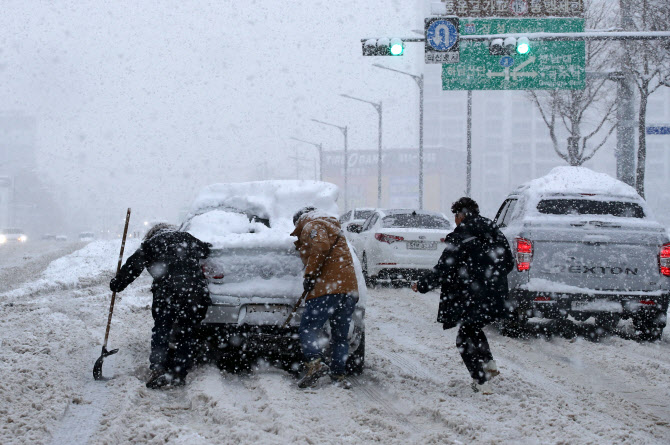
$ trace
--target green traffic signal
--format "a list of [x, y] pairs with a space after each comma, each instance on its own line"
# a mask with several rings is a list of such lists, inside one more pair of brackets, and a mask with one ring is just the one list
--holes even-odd
[[403, 54], [404, 50], [404, 46], [402, 40], [397, 38], [393, 38], [392, 40], [391, 38], [390, 49], [390, 54], [394, 56], [399, 56]]
[[527, 54], [530, 50], [529, 40], [525, 37], [522, 37], [518, 39], [517, 43], [516, 50], [518, 54], [523, 55]]

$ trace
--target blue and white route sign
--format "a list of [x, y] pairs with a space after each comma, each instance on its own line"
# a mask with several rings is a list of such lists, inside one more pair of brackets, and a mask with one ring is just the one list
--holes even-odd
[[429, 17], [425, 19], [425, 63], [458, 63], [460, 58], [459, 41], [459, 19], [456, 17]]

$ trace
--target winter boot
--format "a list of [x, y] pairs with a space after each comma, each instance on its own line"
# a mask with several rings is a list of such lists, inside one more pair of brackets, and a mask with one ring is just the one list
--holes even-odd
[[352, 386], [351, 382], [347, 380], [345, 375], [331, 375], [331, 380], [334, 386], [339, 387], [345, 389], [350, 389], [353, 387]]
[[474, 378], [471, 384], [471, 387], [475, 393], [480, 393], [484, 395], [489, 395], [493, 394], [492, 388], [490, 386], [489, 382], [487, 381], [481, 384], [476, 380]]
[[307, 371], [303, 377], [299, 380], [298, 385], [299, 388], [306, 388], [315, 386], [319, 378], [323, 376], [328, 373], [329, 367], [319, 358], [311, 361], [306, 364]]
[[487, 381], [494, 377], [499, 375], [500, 373], [497, 367], [495, 360], [490, 360], [490, 361], [483, 363], [482, 368], [485, 374]]

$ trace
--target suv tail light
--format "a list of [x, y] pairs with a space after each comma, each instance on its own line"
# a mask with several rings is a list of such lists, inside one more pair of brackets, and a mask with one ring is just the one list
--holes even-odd
[[521, 271], [530, 270], [530, 263], [532, 258], [533, 250], [531, 241], [517, 236], [516, 241], [516, 254], [517, 270]]
[[379, 233], [376, 233], [374, 238], [381, 242], [385, 242], [389, 244], [391, 244], [398, 241], [403, 241], [404, 239], [403, 237]]
[[665, 276], [670, 276], [670, 243], [665, 243], [661, 248], [659, 255], [659, 261], [660, 273]]

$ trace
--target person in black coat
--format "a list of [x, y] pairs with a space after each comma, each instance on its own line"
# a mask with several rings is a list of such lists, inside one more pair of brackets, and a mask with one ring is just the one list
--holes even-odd
[[445, 237], [446, 247], [433, 271], [425, 275], [412, 286], [413, 290], [424, 293], [441, 284], [441, 297], [437, 322], [442, 322], [445, 330], [460, 324], [456, 343], [462, 358], [473, 380], [472, 388], [477, 392], [490, 393], [491, 389], [486, 382], [499, 373], [491, 352], [487, 339], [482, 329], [485, 325], [507, 316], [505, 305], [508, 293], [507, 274], [514, 268], [514, 259], [506, 238], [492, 221], [479, 215], [479, 207], [475, 201], [464, 196], [452, 205], [452, 211], [455, 215], [456, 229]]
[[[205, 317], [210, 301], [207, 281], [201, 269], [200, 260], [208, 257], [211, 245], [201, 241], [186, 232], [179, 232], [175, 226], [160, 223], [150, 229], [139, 249], [129, 257], [119, 272], [110, 282], [110, 289], [115, 292], [121, 292], [146, 269], [154, 279], [151, 288], [153, 294], [152, 313], [154, 321], [152, 332], [150, 362], [151, 375], [146, 387], [153, 388], [182, 385], [193, 360], [196, 328]], [[170, 343], [174, 344], [174, 349], [170, 349]]]

